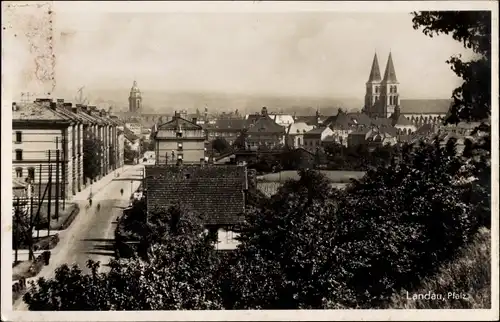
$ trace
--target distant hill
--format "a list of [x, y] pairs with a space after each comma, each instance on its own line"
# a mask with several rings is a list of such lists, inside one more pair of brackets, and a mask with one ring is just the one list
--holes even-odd
[[[362, 99], [340, 98], [304, 97], [260, 95], [215, 93], [177, 92], [145, 91], [143, 94], [143, 109], [144, 113], [172, 113], [176, 110], [184, 109], [193, 114], [198, 108], [201, 112], [207, 104], [210, 113], [219, 112], [228, 112], [238, 109], [241, 114], [257, 112], [264, 106], [268, 107], [269, 112], [280, 112], [301, 115], [313, 115], [318, 107], [322, 115], [331, 115], [337, 113], [338, 108], [343, 108], [344, 110], [361, 109], [363, 103]], [[91, 103], [102, 108], [106, 108], [112, 105], [114, 111], [128, 111], [128, 90], [93, 90], [88, 92], [88, 97]]]
[[[143, 112], [149, 114], [172, 114], [176, 110], [185, 110], [189, 113], [195, 113], [197, 108], [202, 113], [206, 104], [210, 113], [228, 112], [238, 110], [240, 114], [259, 112], [263, 106], [267, 107], [269, 112], [280, 112], [299, 115], [314, 115], [318, 107], [322, 115], [336, 115], [339, 108], [348, 111], [360, 111], [364, 103], [363, 98], [304, 97], [291, 95], [287, 96], [229, 93], [178, 92], [158, 91], [142, 91], [143, 97]], [[128, 102], [129, 88], [121, 90], [115, 90], [91, 89], [87, 90], [87, 96], [92, 104], [105, 109], [112, 105], [113, 111], [120, 112], [128, 111]], [[450, 99], [401, 99], [402, 111], [408, 113], [427, 112], [431, 110], [446, 111], [449, 106]], [[74, 96], [69, 96], [64, 98], [74, 102]]]

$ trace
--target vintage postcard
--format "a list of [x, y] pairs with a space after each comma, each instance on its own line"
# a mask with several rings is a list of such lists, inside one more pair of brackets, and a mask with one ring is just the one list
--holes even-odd
[[2, 321], [269, 320], [499, 320], [498, 272], [498, 169], [498, 4], [494, 1], [337, 1], [256, 1], [198, 2], [98, 1], [4, 1], [2, 9]]

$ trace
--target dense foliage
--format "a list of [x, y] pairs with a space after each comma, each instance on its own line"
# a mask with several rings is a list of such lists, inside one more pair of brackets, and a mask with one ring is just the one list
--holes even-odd
[[84, 150], [83, 159], [83, 171], [84, 177], [91, 179], [95, 179], [100, 173], [101, 175], [102, 161], [103, 145], [102, 141], [97, 138], [92, 132], [87, 132], [83, 140], [83, 152]]
[[[88, 261], [91, 274], [86, 274], [76, 266], [63, 265], [57, 269], [55, 278], [48, 280], [41, 278], [35, 283], [31, 282], [31, 287], [23, 298], [31, 310], [169, 310], [192, 309], [221, 309], [221, 300], [215, 285], [216, 280], [214, 267], [219, 267], [219, 258], [202, 226], [182, 215], [174, 209], [166, 212], [157, 214], [150, 228], [154, 240], [162, 242], [148, 245], [146, 258], [138, 258], [115, 260], [110, 263], [110, 273], [99, 273], [99, 262]], [[164, 221], [170, 224], [159, 226], [157, 221]]]
[[216, 139], [211, 142], [213, 150], [220, 154], [226, 153], [226, 152], [230, 151], [231, 147], [231, 146], [227, 141], [227, 140], [222, 137], [217, 137]]
[[124, 147], [124, 161], [127, 162], [134, 162], [139, 156], [139, 152], [136, 150], [134, 150], [129, 142], [125, 142]]
[[465, 47], [471, 49], [477, 56], [469, 61], [463, 61], [460, 56], [453, 56], [447, 62], [458, 76], [464, 80], [463, 84], [453, 91], [454, 102], [445, 121], [453, 124], [463, 121], [482, 121], [491, 115], [491, 11], [439, 11], [435, 12], [413, 12], [413, 23], [414, 29], [422, 28], [424, 33], [430, 37], [441, 34], [451, 34], [454, 40], [461, 42]]

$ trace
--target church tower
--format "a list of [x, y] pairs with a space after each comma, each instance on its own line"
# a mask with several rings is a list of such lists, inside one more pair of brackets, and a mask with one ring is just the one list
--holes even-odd
[[137, 113], [140, 112], [142, 105], [142, 97], [136, 81], [134, 81], [130, 92], [129, 99], [129, 112]]
[[380, 100], [381, 80], [382, 82], [378, 61], [377, 54], [375, 53], [368, 81], [366, 83], [366, 88], [364, 110], [365, 113], [372, 117], [379, 116], [380, 110]]
[[399, 84], [396, 75], [391, 52], [389, 54], [386, 67], [383, 79], [381, 83], [381, 99], [383, 117], [387, 117], [391, 116], [399, 105], [399, 95], [398, 90]]

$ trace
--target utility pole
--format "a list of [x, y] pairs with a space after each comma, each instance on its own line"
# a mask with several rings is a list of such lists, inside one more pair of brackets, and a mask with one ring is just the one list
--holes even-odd
[[29, 236], [28, 238], [29, 242], [29, 260], [33, 260], [34, 259], [33, 248], [33, 196], [31, 196], [30, 201], [30, 207], [29, 226], [29, 232], [28, 230]]
[[38, 204], [38, 209], [36, 221], [37, 225], [37, 240], [39, 237], [39, 231], [40, 233], [39, 225], [40, 217], [39, 215], [41, 206], [42, 206], [41, 184], [42, 179], [42, 164], [39, 164], [39, 180], [38, 185], [39, 183]]
[[[59, 177], [60, 157], [60, 151], [58, 148], [56, 151], [56, 186], [55, 199], [56, 197], [55, 206], [55, 213], [56, 221], [58, 221], [59, 217], [59, 210], [60, 186]], [[57, 141], [58, 137], [57, 139], [56, 137], [56, 143]]]
[[47, 236], [50, 236], [50, 227], [51, 217], [52, 189], [52, 173], [51, 154], [49, 149], [48, 162], [49, 169], [48, 188], [49, 189], [48, 192], [49, 193], [48, 200], [47, 213], [48, 221], [48, 229]]
[[66, 152], [65, 146], [66, 148], [66, 142], [65, 137], [63, 134], [62, 141], [62, 152], [61, 161], [62, 161], [61, 165], [62, 185], [63, 189], [61, 191], [62, 205], [62, 209], [65, 210], [65, 206], [66, 202], [65, 203], [66, 195], [66, 161], [65, 163], [66, 157]]

